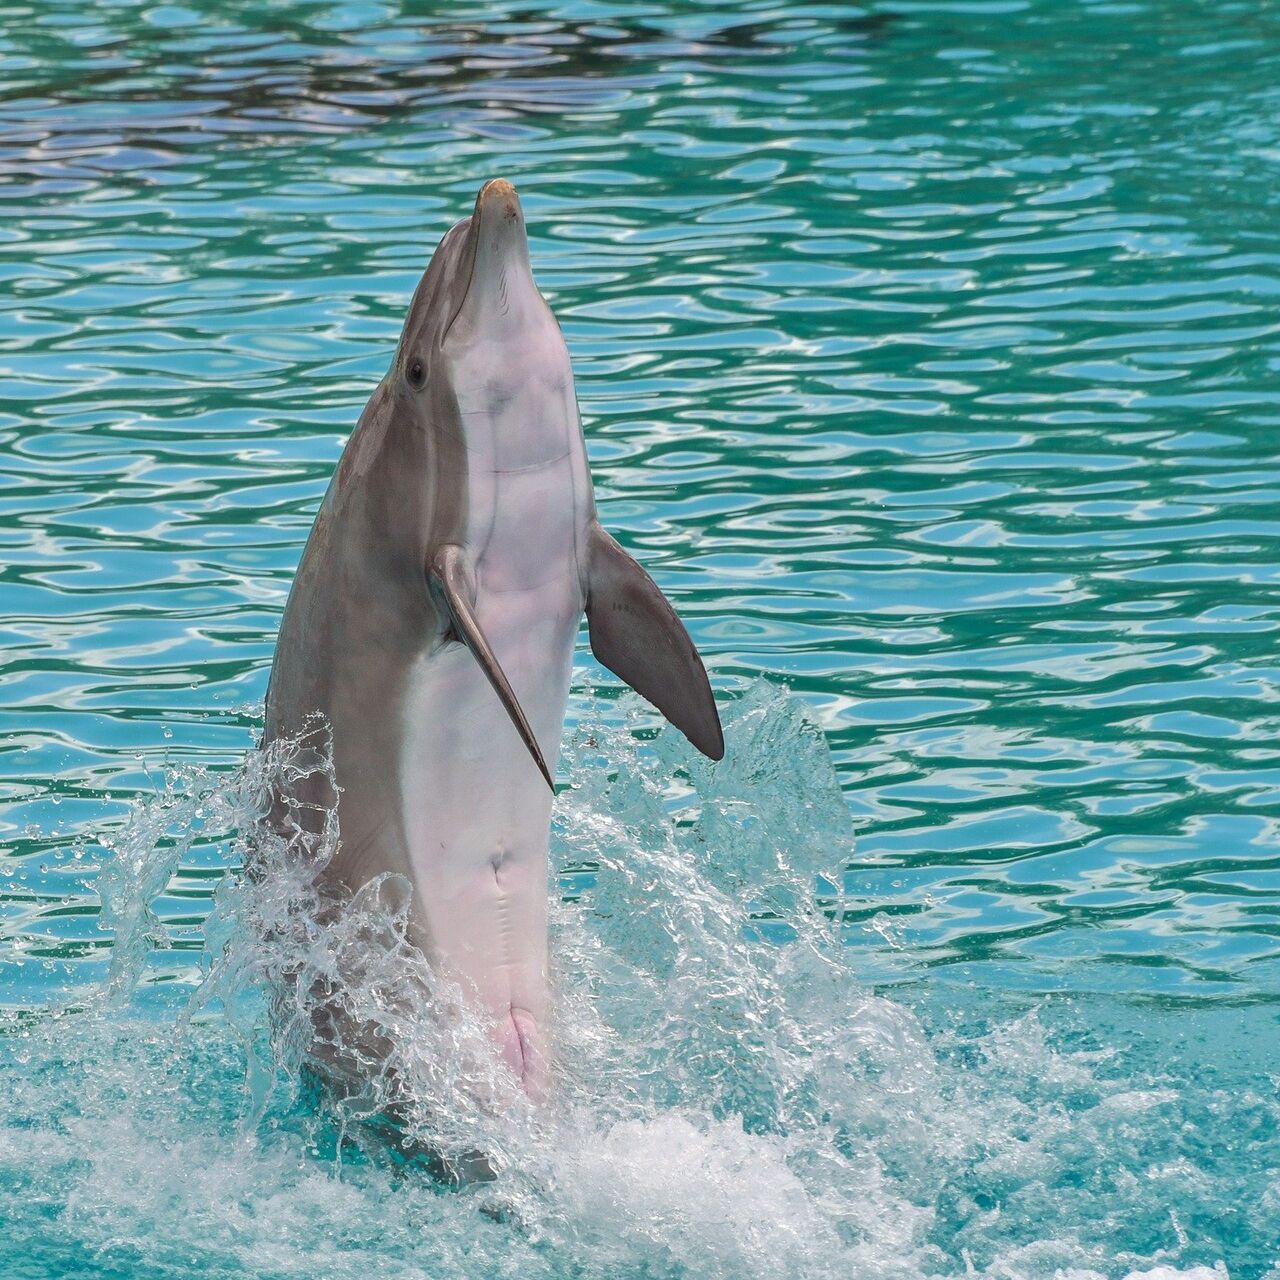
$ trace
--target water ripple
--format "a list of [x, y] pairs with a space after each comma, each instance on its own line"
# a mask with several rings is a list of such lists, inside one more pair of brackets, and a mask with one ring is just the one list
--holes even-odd
[[[1280, 146], [1274, 16], [1238, 5], [1226, 40], [1217, 6], [1088, 6], [1094, 40], [1081, 43], [1077, 5], [901, 3], [889, 10], [763, 3], [738, 13], [608, 3], [539, 12], [466, 3], [447, 18], [375, 5], [161, 7], [0, 4], [0, 542], [4, 547], [1, 929], [15, 1004], [38, 1003], [103, 947], [84, 841], [121, 814], [165, 753], [225, 766], [252, 740], [279, 615], [303, 538], [345, 436], [389, 358], [407, 297], [433, 245], [486, 176], [505, 172], [524, 193], [536, 268], [571, 346], [603, 514], [679, 604], [726, 694], [760, 671], [783, 677], [820, 709], [860, 831], [847, 930], [888, 982], [924, 968], [1037, 989], [1100, 989], [1162, 999], [1271, 1000], [1280, 977], [1276, 605], [1280, 324], [1272, 319], [1280, 274], [1269, 218]], [[173, 918], [207, 911], [210, 883], [197, 879]], [[583, 655], [581, 681], [609, 685]]]

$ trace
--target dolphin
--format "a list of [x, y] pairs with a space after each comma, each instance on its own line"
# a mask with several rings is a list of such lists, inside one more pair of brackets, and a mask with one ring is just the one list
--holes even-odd
[[392, 365], [372, 395], [348, 441], [312, 528], [284, 611], [266, 698], [264, 744], [305, 733], [318, 716], [328, 725], [336, 787], [313, 808], [336, 806], [337, 850], [319, 874], [322, 888], [350, 895], [384, 872], [401, 875], [412, 887], [407, 934], [435, 970], [458, 981], [491, 1030], [494, 1048], [531, 1098], [544, 1097], [549, 1063], [547, 898], [550, 816], [576, 639], [584, 611], [595, 658], [652, 703], [708, 757], [719, 760], [725, 749], [715, 700], [699, 655], [673, 609], [643, 568], [603, 529], [597, 517], [568, 351], [558, 323], [534, 282], [521, 204], [512, 183], [498, 177], [480, 188], [472, 214], [445, 233], [414, 293]]

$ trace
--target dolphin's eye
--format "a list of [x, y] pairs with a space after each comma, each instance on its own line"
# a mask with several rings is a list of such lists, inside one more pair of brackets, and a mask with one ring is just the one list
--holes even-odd
[[410, 364], [407, 371], [407, 377], [410, 385], [416, 389], [421, 388], [424, 382], [425, 374], [421, 360], [415, 359]]

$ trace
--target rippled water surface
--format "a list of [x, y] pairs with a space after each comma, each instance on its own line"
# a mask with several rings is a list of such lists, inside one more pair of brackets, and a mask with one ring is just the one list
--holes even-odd
[[[1277, 995], [1280, 990], [1280, 522], [1280, 17], [1268, 3], [1050, 1], [852, 5], [575, 0], [556, 5], [0, 3], [0, 798], [0, 1038], [7, 1103], [0, 1103], [0, 1273], [23, 1275], [793, 1275], [1105, 1275], [1224, 1264], [1233, 1280], [1280, 1276]], [[575, 1135], [535, 1144], [544, 1178], [511, 1212], [358, 1162], [342, 1174], [292, 1102], [245, 1131], [243, 1047], [212, 1012], [177, 1039], [172, 1016], [197, 981], [213, 892], [238, 853], [195, 800], [157, 799], [176, 765], [182, 795], [215, 794], [256, 739], [275, 633], [304, 538], [347, 434], [390, 360], [407, 300], [438, 238], [497, 173], [522, 191], [536, 275], [567, 333], [603, 521], [650, 569], [686, 619], [740, 732], [719, 776], [658, 752], [725, 821], [763, 821], [796, 884], [814, 883], [838, 933], [826, 985], [803, 967], [808, 935], [769, 921], [767, 872], [718, 828], [717, 908], [760, 952], [688, 923], [712, 901], [649, 858], [687, 838], [650, 811], [630, 856], [681, 961], [663, 969], [634, 896], [575, 921], [575, 904], [615, 890], [566, 874], [565, 983], [628, 1049], [601, 1050], [603, 1110], [579, 1099]], [[625, 746], [616, 744], [599, 785], [563, 763], [557, 853], [565, 870], [609, 861], [602, 823], [635, 819]], [[100, 928], [99, 869], [157, 871], [155, 921]], [[127, 1015], [94, 1013], [117, 935], [139, 944], [140, 985]], [[615, 723], [616, 685], [582, 650], [572, 714], [586, 731]], [[794, 704], [762, 692], [757, 676], [790, 686], [824, 729], [851, 818], [849, 840], [831, 816], [824, 757]], [[743, 1025], [770, 1027], [771, 1057], [755, 1076], [730, 1064]], [[726, 973], [742, 1023], [674, 994]]]

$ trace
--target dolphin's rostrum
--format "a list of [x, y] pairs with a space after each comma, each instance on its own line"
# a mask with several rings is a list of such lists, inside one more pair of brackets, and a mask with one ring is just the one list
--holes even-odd
[[556, 321], [533, 281], [521, 205], [511, 183], [497, 178], [481, 188], [472, 214], [445, 234], [415, 292], [392, 367], [374, 393], [351, 436], [313, 527], [285, 610], [267, 697], [265, 742], [298, 734], [319, 714], [330, 726], [340, 843], [323, 874], [332, 890], [352, 892], [380, 873], [397, 872], [413, 885], [410, 933], [434, 966], [460, 982], [488, 1019], [504, 1060], [532, 1096], [542, 1093], [547, 1065], [547, 854], [554, 765], [559, 750], [577, 630], [585, 610], [595, 657], [654, 704], [705, 754], [719, 760], [725, 750], [715, 702], [698, 654], [674, 611], [646, 573], [597, 522], [567, 347]]

